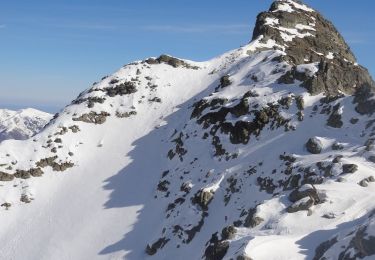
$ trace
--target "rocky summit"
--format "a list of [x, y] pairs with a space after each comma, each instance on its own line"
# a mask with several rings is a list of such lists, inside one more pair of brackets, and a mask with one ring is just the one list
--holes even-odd
[[332, 24], [316, 11], [299, 1], [280, 0], [274, 2], [268, 11], [258, 15], [252, 39], [248, 44], [206, 62], [195, 62], [164, 55], [128, 64], [112, 75], [105, 77], [83, 92], [67, 106], [39, 133], [25, 141], [8, 140], [0, 145], [0, 259], [205, 259], [209, 260], [232, 259], [238, 260], [303, 259], [375, 259], [375, 117], [374, 82], [366, 69], [358, 65], [348, 45]]

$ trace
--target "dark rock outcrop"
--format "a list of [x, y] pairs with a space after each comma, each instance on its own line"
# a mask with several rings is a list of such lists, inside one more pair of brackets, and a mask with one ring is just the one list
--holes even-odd
[[232, 225], [228, 226], [224, 228], [223, 229], [221, 235], [223, 240], [233, 239], [236, 233], [237, 232], [235, 227]]
[[101, 111], [103, 112], [97, 113], [92, 111], [90, 112], [82, 115], [76, 118], [73, 118], [73, 121], [81, 121], [87, 123], [99, 124], [103, 124], [106, 120], [106, 116], [107, 117], [111, 115], [107, 112]]
[[0, 181], [12, 181], [15, 177], [14, 175], [3, 172], [0, 172]]
[[155, 64], [159, 64], [164, 63], [169, 65], [175, 68], [182, 67], [184, 67], [190, 69], [198, 69], [198, 67], [197, 66], [193, 66], [189, 64], [184, 61], [164, 54], [155, 59], [154, 58], [150, 58], [145, 61], [145, 63], [152, 65]]
[[307, 151], [313, 154], [317, 154], [321, 153], [322, 149], [322, 144], [320, 140], [315, 137], [309, 139], [305, 146], [306, 146]]
[[358, 166], [355, 164], [345, 164], [342, 166], [343, 174], [352, 173], [356, 172], [358, 170]]
[[199, 190], [195, 195], [193, 198], [192, 202], [195, 204], [198, 204], [203, 210], [207, 210], [208, 208], [209, 203], [210, 203], [214, 196], [214, 193], [210, 191], [203, 190]]
[[317, 191], [315, 187], [311, 185], [307, 185], [299, 189], [297, 189], [291, 192], [288, 197], [290, 201], [294, 203], [306, 197], [310, 197], [314, 199], [315, 202], [320, 202], [320, 199]]
[[256, 208], [252, 208], [248, 211], [244, 224], [244, 226], [249, 228], [253, 228], [259, 225], [265, 220], [258, 216], [256, 216], [257, 211]]

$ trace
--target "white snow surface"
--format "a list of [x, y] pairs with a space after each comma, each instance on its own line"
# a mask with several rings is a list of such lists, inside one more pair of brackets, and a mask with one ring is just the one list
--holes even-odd
[[279, 11], [294, 12], [297, 8], [297, 10], [308, 11], [306, 12], [311, 12], [315, 11], [311, 8], [310, 8], [303, 4], [298, 3], [293, 0], [279, 0], [279, 2], [280, 2], [277, 10], [275, 11]]
[[[234, 259], [241, 254], [257, 260], [282, 259], [313, 259], [318, 245], [338, 234], [355, 229], [360, 221], [369, 226], [368, 233], [374, 232], [374, 223], [362, 220], [375, 209], [375, 183], [369, 182], [367, 187], [358, 186], [359, 181], [374, 175], [375, 165], [368, 159], [375, 151], [365, 146], [366, 141], [373, 135], [372, 128], [368, 126], [374, 118], [355, 113], [352, 97], [344, 96], [327, 105], [321, 102], [322, 95], [311, 96], [297, 82], [289, 85], [276, 83], [292, 67], [283, 62], [277, 62], [275, 58], [285, 53], [273, 49], [275, 42], [263, 44], [258, 40], [206, 62], [183, 61], [185, 65], [174, 67], [165, 63], [153, 64], [138, 62], [127, 65], [82, 93], [77, 100], [63, 109], [57, 118], [31, 139], [21, 141], [7, 140], [0, 144], [0, 177], [14, 174], [16, 170], [26, 170], [37, 167], [37, 161], [57, 155], [55, 163], [74, 163], [73, 167], [58, 173], [48, 166], [42, 169], [44, 173], [41, 177], [19, 178], [0, 182], [0, 259], [192, 259], [201, 259], [212, 235], [233, 223], [240, 221], [224, 259]], [[232, 108], [245, 98], [253, 110], [269, 109], [271, 104], [278, 104], [280, 118], [285, 119], [284, 125], [269, 121], [245, 143], [234, 144], [224, 131], [219, 130], [213, 135], [215, 129], [212, 124], [207, 127], [197, 119], [224, 108]], [[286, 209], [293, 203], [288, 200], [290, 178], [289, 165], [295, 175], [301, 174], [318, 181], [314, 186], [322, 200], [307, 211], [288, 213]], [[329, 106], [339, 105], [343, 126], [339, 129], [326, 126], [328, 113], [319, 113]], [[105, 122], [96, 124], [76, 120], [83, 114], [108, 112]], [[226, 123], [254, 122], [256, 115], [252, 113], [236, 116], [233, 112], [225, 116]], [[309, 154], [304, 145], [310, 137], [317, 137], [323, 145], [321, 154]], [[204, 108], [198, 118], [192, 117], [194, 105], [201, 100], [208, 102], [224, 100], [223, 104]], [[206, 209], [193, 200], [198, 191], [212, 192], [213, 196]], [[256, 215], [262, 219], [260, 224], [251, 228], [243, 225], [249, 209], [255, 209]], [[106, 91], [134, 82], [137, 92], [119, 95]], [[146, 245], [156, 243], [161, 237], [166, 241], [152, 257], [145, 253]], [[304, 98], [303, 121], [298, 120], [297, 96]], [[317, 64], [300, 64], [298, 70], [314, 74]], [[343, 168], [354, 163], [358, 168], [355, 173], [344, 173]], [[225, 87], [220, 87], [220, 81], [225, 74], [229, 76], [230, 84]], [[337, 256], [341, 246], [327, 250], [327, 256]], [[225, 152], [217, 154], [218, 146], [213, 145], [218, 138]], [[284, 1], [288, 5], [301, 9], [306, 8], [292, 1]], [[342, 150], [331, 148], [334, 143], [343, 144]], [[261, 181], [275, 185], [270, 191]], [[290, 105], [281, 105], [283, 99], [291, 100]], [[292, 162], [282, 158], [287, 155], [293, 157]], [[299, 179], [298, 184], [304, 191], [306, 187]], [[355, 125], [350, 122], [353, 117], [359, 119]], [[19, 200], [26, 197], [30, 199], [30, 203]], [[332, 161], [339, 155], [343, 157], [336, 162]], [[95, 101], [93, 106], [88, 105], [90, 99]]]

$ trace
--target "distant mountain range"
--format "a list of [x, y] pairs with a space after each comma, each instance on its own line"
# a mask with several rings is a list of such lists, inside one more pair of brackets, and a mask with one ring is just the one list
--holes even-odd
[[52, 115], [32, 108], [15, 111], [6, 109], [0, 109], [0, 141], [9, 139], [13, 139], [22, 140], [27, 139], [42, 130], [45, 125], [52, 119]]

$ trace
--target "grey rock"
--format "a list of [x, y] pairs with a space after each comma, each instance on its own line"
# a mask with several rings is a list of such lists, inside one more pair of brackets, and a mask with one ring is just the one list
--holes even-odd
[[219, 260], [223, 259], [227, 252], [229, 247], [229, 242], [227, 241], [222, 241], [209, 245], [205, 251], [205, 260]]
[[328, 240], [320, 244], [315, 250], [315, 255], [313, 259], [314, 260], [322, 260], [326, 258], [322, 258], [325, 253], [335, 244], [338, 242], [337, 239], [338, 238], [334, 238], [330, 240]]
[[92, 111], [90, 112], [82, 115], [77, 118], [74, 118], [71, 120], [76, 121], [81, 121], [87, 123], [99, 124], [103, 124], [106, 120], [106, 117], [110, 116], [110, 114], [106, 112], [102, 111], [103, 112], [97, 113]]
[[223, 229], [221, 233], [222, 239], [225, 240], [229, 240], [234, 238], [236, 233], [237, 233], [236, 229], [233, 225], [229, 225], [231, 226], [228, 226], [224, 228]]
[[293, 213], [304, 210], [309, 210], [315, 203], [314, 199], [313, 199], [310, 197], [306, 197], [296, 202], [290, 206], [286, 209], [288, 213]]
[[345, 164], [342, 166], [343, 174], [352, 173], [356, 172], [358, 170], [358, 166], [355, 164]]
[[236, 260], [254, 260], [252, 258], [244, 254], [237, 256]]
[[258, 216], [256, 216], [257, 211], [256, 208], [251, 208], [248, 213], [244, 223], [244, 226], [249, 228], [253, 228], [261, 224], [264, 220], [264, 219]]
[[228, 75], [226, 75], [220, 78], [220, 84], [221, 88], [224, 88], [232, 84], [231, 79], [230, 81], [230, 76]]
[[340, 104], [337, 104], [337, 105], [333, 107], [333, 110], [329, 117], [327, 121], [327, 125], [334, 128], [341, 128], [343, 126], [342, 117], [340, 113], [339, 114]]
[[309, 185], [311, 188], [304, 187], [303, 189], [296, 189], [290, 193], [288, 197], [290, 201], [294, 203], [306, 197], [311, 197], [314, 201], [315, 203], [319, 203], [320, 201], [320, 199], [317, 191], [315, 187], [311, 185]]
[[[301, 80], [303, 86], [312, 94], [326, 93], [328, 95], [335, 96], [342, 92], [348, 94], [353, 94], [362, 87], [368, 85], [374, 90], [374, 83], [368, 71], [364, 68], [355, 64], [356, 60], [348, 45], [331, 22], [327, 21], [322, 15], [317, 12], [307, 12], [299, 9], [295, 12], [288, 12], [278, 11], [278, 7], [283, 1], [278, 1], [273, 3], [269, 11], [258, 15], [252, 38], [254, 40], [263, 35], [262, 41], [266, 42], [270, 39], [274, 40], [280, 45], [286, 46], [285, 50], [286, 54], [282, 59], [292, 65], [305, 64], [307, 59], [309, 64], [315, 62], [319, 63], [319, 69], [315, 76], [310, 76], [296, 73], [294, 68], [279, 80], [287, 84], [293, 83], [295, 79]], [[314, 23], [315, 31], [306, 31], [313, 35], [302, 38], [296, 37], [290, 42], [285, 42], [281, 35], [277, 26], [272, 26], [266, 22], [268, 18], [278, 19], [279, 26], [287, 28], [295, 28], [296, 24], [308, 25]], [[359, 103], [357, 111], [368, 112], [369, 110], [363, 103]], [[326, 55], [331, 52], [335, 54], [333, 59], [326, 58]], [[375, 110], [375, 100], [372, 105]], [[322, 56], [317, 53], [323, 53]]]
[[320, 140], [315, 137], [309, 139], [305, 146], [306, 146], [307, 151], [313, 154], [317, 154], [321, 153], [322, 149], [322, 145], [323, 146]]
[[204, 211], [208, 210], [208, 206], [209, 204], [212, 200], [214, 196], [214, 193], [210, 191], [200, 190], [194, 195], [194, 196], [192, 200], [193, 202], [194, 203], [199, 205]]
[[12, 181], [15, 177], [14, 175], [3, 172], [0, 171], [0, 181]]
[[11, 208], [11, 203], [5, 202], [6, 203], [2, 203], [0, 206], [6, 208], [4, 209], [9, 210], [10, 206]]
[[146, 247], [146, 250], [145, 250], [148, 255], [155, 255], [159, 249], [163, 248], [169, 241], [169, 239], [167, 239], [163, 237], [164, 238], [159, 238], [156, 242], [151, 245], [149, 243]]
[[337, 142], [335, 142], [336, 143], [333, 143], [331, 148], [333, 149], [331, 150], [343, 150], [344, 149], [344, 145]]

